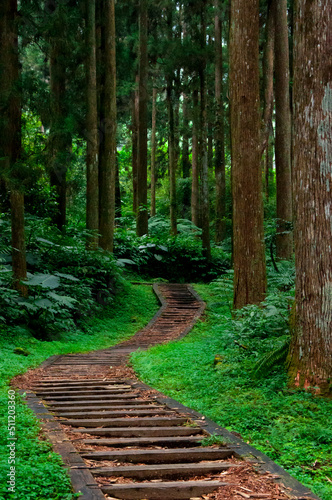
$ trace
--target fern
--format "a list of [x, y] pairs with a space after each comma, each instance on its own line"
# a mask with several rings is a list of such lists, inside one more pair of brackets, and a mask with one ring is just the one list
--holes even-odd
[[261, 378], [266, 376], [275, 366], [279, 365], [285, 361], [288, 353], [290, 343], [290, 339], [288, 336], [277, 348], [267, 353], [258, 360], [254, 366], [253, 371], [253, 376], [256, 378]]

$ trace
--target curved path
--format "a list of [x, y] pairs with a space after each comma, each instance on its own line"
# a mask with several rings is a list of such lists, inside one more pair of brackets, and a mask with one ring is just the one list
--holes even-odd
[[[82, 492], [81, 500], [132, 499], [170, 500], [175, 499], [224, 498], [289, 498], [286, 489], [274, 483], [277, 495], [250, 496], [240, 484], [231, 486], [224, 482], [227, 473], [243, 466], [233, 458], [246, 455], [260, 464], [261, 469], [278, 473], [295, 498], [317, 498], [308, 490], [294, 480], [272, 461], [208, 419], [145, 385], [134, 380], [118, 377], [111, 379], [102, 375], [102, 370], [112, 366], [125, 366], [129, 353], [139, 348], [143, 348], [181, 338], [189, 332], [204, 310], [205, 304], [189, 285], [165, 284], [154, 286], [154, 290], [161, 302], [161, 308], [149, 324], [130, 339], [111, 348], [80, 355], [66, 355], [52, 357], [43, 364], [44, 374], [36, 383], [32, 391], [25, 391], [28, 405], [34, 410], [54, 448], [61, 455], [70, 472], [74, 490]], [[200, 442], [213, 434], [220, 434], [229, 444], [205, 446]]]

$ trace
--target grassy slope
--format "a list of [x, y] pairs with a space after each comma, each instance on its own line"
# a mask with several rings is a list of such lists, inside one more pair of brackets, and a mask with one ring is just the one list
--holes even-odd
[[[71, 491], [70, 482], [61, 466], [61, 458], [52, 452], [48, 443], [42, 442], [38, 439], [39, 426], [31, 411], [20, 401], [19, 397], [16, 398], [16, 434], [17, 438], [16, 485], [16, 494], [8, 494], [7, 490], [8, 454], [7, 443], [8, 435], [7, 424], [8, 382], [12, 377], [38, 365], [51, 355], [73, 352], [82, 352], [111, 346], [130, 337], [147, 323], [158, 309], [159, 305], [150, 288], [145, 286], [130, 287], [127, 284], [125, 289], [117, 298], [114, 304], [98, 318], [93, 318], [87, 326], [86, 333], [78, 332], [66, 333], [56, 341], [50, 342], [42, 342], [35, 339], [22, 329], [22, 335], [12, 335], [8, 331], [0, 337], [0, 351], [1, 355], [0, 368], [0, 475], [0, 500], [23, 498], [27, 500], [70, 500], [74, 497]], [[27, 357], [13, 353], [14, 347], [22, 347], [30, 353]]]
[[[332, 405], [330, 401], [313, 397], [305, 392], [287, 391], [286, 375], [280, 367], [262, 381], [254, 381], [250, 374], [250, 370], [257, 359], [257, 353], [245, 354], [229, 334], [230, 311], [226, 303], [216, 302], [221, 299], [207, 285], [200, 285], [195, 287], [202, 297], [208, 304], [206, 317], [196, 325], [191, 333], [182, 341], [152, 348], [147, 352], [138, 352], [132, 355], [133, 365], [138, 374], [144, 381], [188, 406], [204, 414], [229, 430], [240, 432], [244, 440], [266, 453], [324, 500], [330, 500], [332, 496], [332, 449]], [[214, 367], [214, 356], [219, 353], [223, 358], [222, 363]]]

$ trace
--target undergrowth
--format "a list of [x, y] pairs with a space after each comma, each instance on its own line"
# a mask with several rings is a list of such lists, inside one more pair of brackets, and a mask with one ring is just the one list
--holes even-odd
[[159, 307], [150, 287], [142, 286], [134, 287], [124, 284], [122, 292], [117, 295], [112, 305], [104, 308], [103, 312], [84, 323], [84, 330], [63, 331], [56, 341], [47, 342], [36, 339], [28, 328], [22, 327], [11, 328], [0, 326], [0, 406], [1, 410], [0, 425], [0, 499], [13, 500], [19, 498], [30, 500], [72, 500], [76, 498], [72, 493], [70, 481], [63, 468], [61, 458], [51, 450], [50, 444], [39, 439], [39, 425], [33, 414], [22, 402], [20, 396], [16, 394], [16, 493], [9, 493], [7, 489], [8, 457], [8, 420], [7, 413], [9, 380], [16, 375], [24, 373], [27, 369], [36, 367], [47, 358], [52, 355], [87, 351], [111, 346], [130, 337], [147, 323]]
[[208, 304], [204, 319], [198, 322], [191, 333], [184, 340], [152, 348], [148, 351], [134, 353], [131, 358], [136, 373], [148, 384], [212, 419], [229, 430], [240, 433], [245, 441], [264, 452], [324, 500], [332, 498], [332, 408], [331, 401], [313, 396], [309, 393], [288, 389], [284, 360], [289, 340], [288, 317], [293, 298], [293, 282], [291, 277], [292, 264], [280, 263], [278, 276], [276, 270], [270, 271], [270, 293], [262, 307], [248, 306], [233, 317], [231, 313], [231, 274], [209, 285], [195, 285], [196, 290]]

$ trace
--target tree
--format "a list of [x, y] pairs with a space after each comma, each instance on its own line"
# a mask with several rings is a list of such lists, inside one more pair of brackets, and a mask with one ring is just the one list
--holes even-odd
[[259, 4], [258, 0], [233, 0], [231, 4], [230, 51], [230, 90], [231, 112], [232, 168], [233, 224], [234, 295], [234, 308], [240, 308], [248, 304], [261, 302], [264, 298], [266, 290], [266, 276], [264, 242], [262, 188], [260, 161], [260, 122], [259, 99]]
[[332, 236], [331, 213], [332, 161], [332, 135], [331, 131], [332, 95], [332, 69], [331, 62], [332, 56], [331, 33], [332, 7], [329, 0], [297, 0], [295, 12], [294, 57], [294, 182], [295, 228], [296, 288], [295, 304], [292, 320], [293, 334], [289, 358], [289, 372], [292, 384], [301, 388], [312, 388], [317, 393], [331, 393], [332, 366], [331, 362], [332, 354], [331, 329], [332, 319], [332, 254], [331, 246]]
[[198, 166], [199, 148], [198, 140], [199, 130], [199, 121], [198, 98], [198, 92], [197, 88], [193, 88], [193, 116], [192, 139], [192, 183], [191, 206], [191, 214], [192, 222], [197, 226], [199, 226], [199, 170]]
[[147, 69], [148, 65], [147, 42], [148, 17], [147, 0], [140, 0], [139, 3], [139, 92], [138, 115], [138, 153], [137, 176], [137, 221], [136, 230], [138, 237], [148, 233], [147, 189]]
[[152, 120], [151, 143], [151, 216], [156, 216], [156, 119], [157, 105], [156, 107], [157, 101], [157, 88], [153, 86], [152, 107]]
[[222, 45], [222, 20], [221, 16], [222, 12], [222, 0], [215, 0], [215, 95], [216, 105], [215, 128], [215, 169], [216, 191], [216, 234], [215, 236], [216, 242], [220, 242], [224, 239], [226, 230], [225, 221], [226, 208], [225, 203], [226, 192], [225, 169], [225, 155], [224, 132], [224, 116], [223, 93], [223, 68]]
[[293, 235], [290, 227], [292, 222], [292, 191], [291, 168], [291, 120], [289, 90], [289, 52], [288, 35], [287, 12], [287, 0], [277, 0], [274, 7], [275, 9], [275, 96], [276, 118], [275, 154], [276, 166], [277, 200], [277, 257], [281, 259], [291, 259], [293, 252]]
[[104, 60], [105, 64], [104, 85], [104, 108], [105, 118], [103, 130], [104, 136], [102, 145], [103, 151], [99, 172], [100, 180], [100, 203], [99, 226], [100, 238], [99, 243], [102, 249], [113, 252], [114, 221], [115, 215], [115, 193], [116, 171], [116, 122], [117, 118], [116, 99], [116, 49], [114, 0], [105, 0], [103, 13], [104, 13], [105, 32], [104, 36], [105, 40], [105, 47]]
[[87, 57], [86, 64], [87, 86], [87, 108], [86, 125], [87, 145], [86, 168], [87, 183], [86, 198], [86, 225], [87, 229], [95, 232], [95, 235], [90, 238], [88, 243], [89, 247], [94, 248], [98, 246], [98, 238], [97, 234], [99, 227], [99, 197], [98, 174], [99, 153], [98, 142], [98, 120], [97, 97], [96, 53], [96, 26], [95, 22], [96, 10], [96, 0], [86, 0], [86, 43]]
[[27, 278], [25, 244], [24, 221], [24, 195], [21, 189], [20, 171], [18, 163], [21, 155], [21, 102], [19, 84], [20, 75], [19, 70], [18, 39], [17, 22], [18, 18], [17, 9], [17, 2], [12, 0], [6, 0], [1, 3], [0, 10], [0, 38], [1, 42], [0, 57], [0, 116], [1, 122], [0, 149], [0, 164], [7, 181], [7, 185], [10, 191], [12, 248], [12, 268], [15, 288], [25, 295], [27, 294], [27, 287], [20, 282]]

